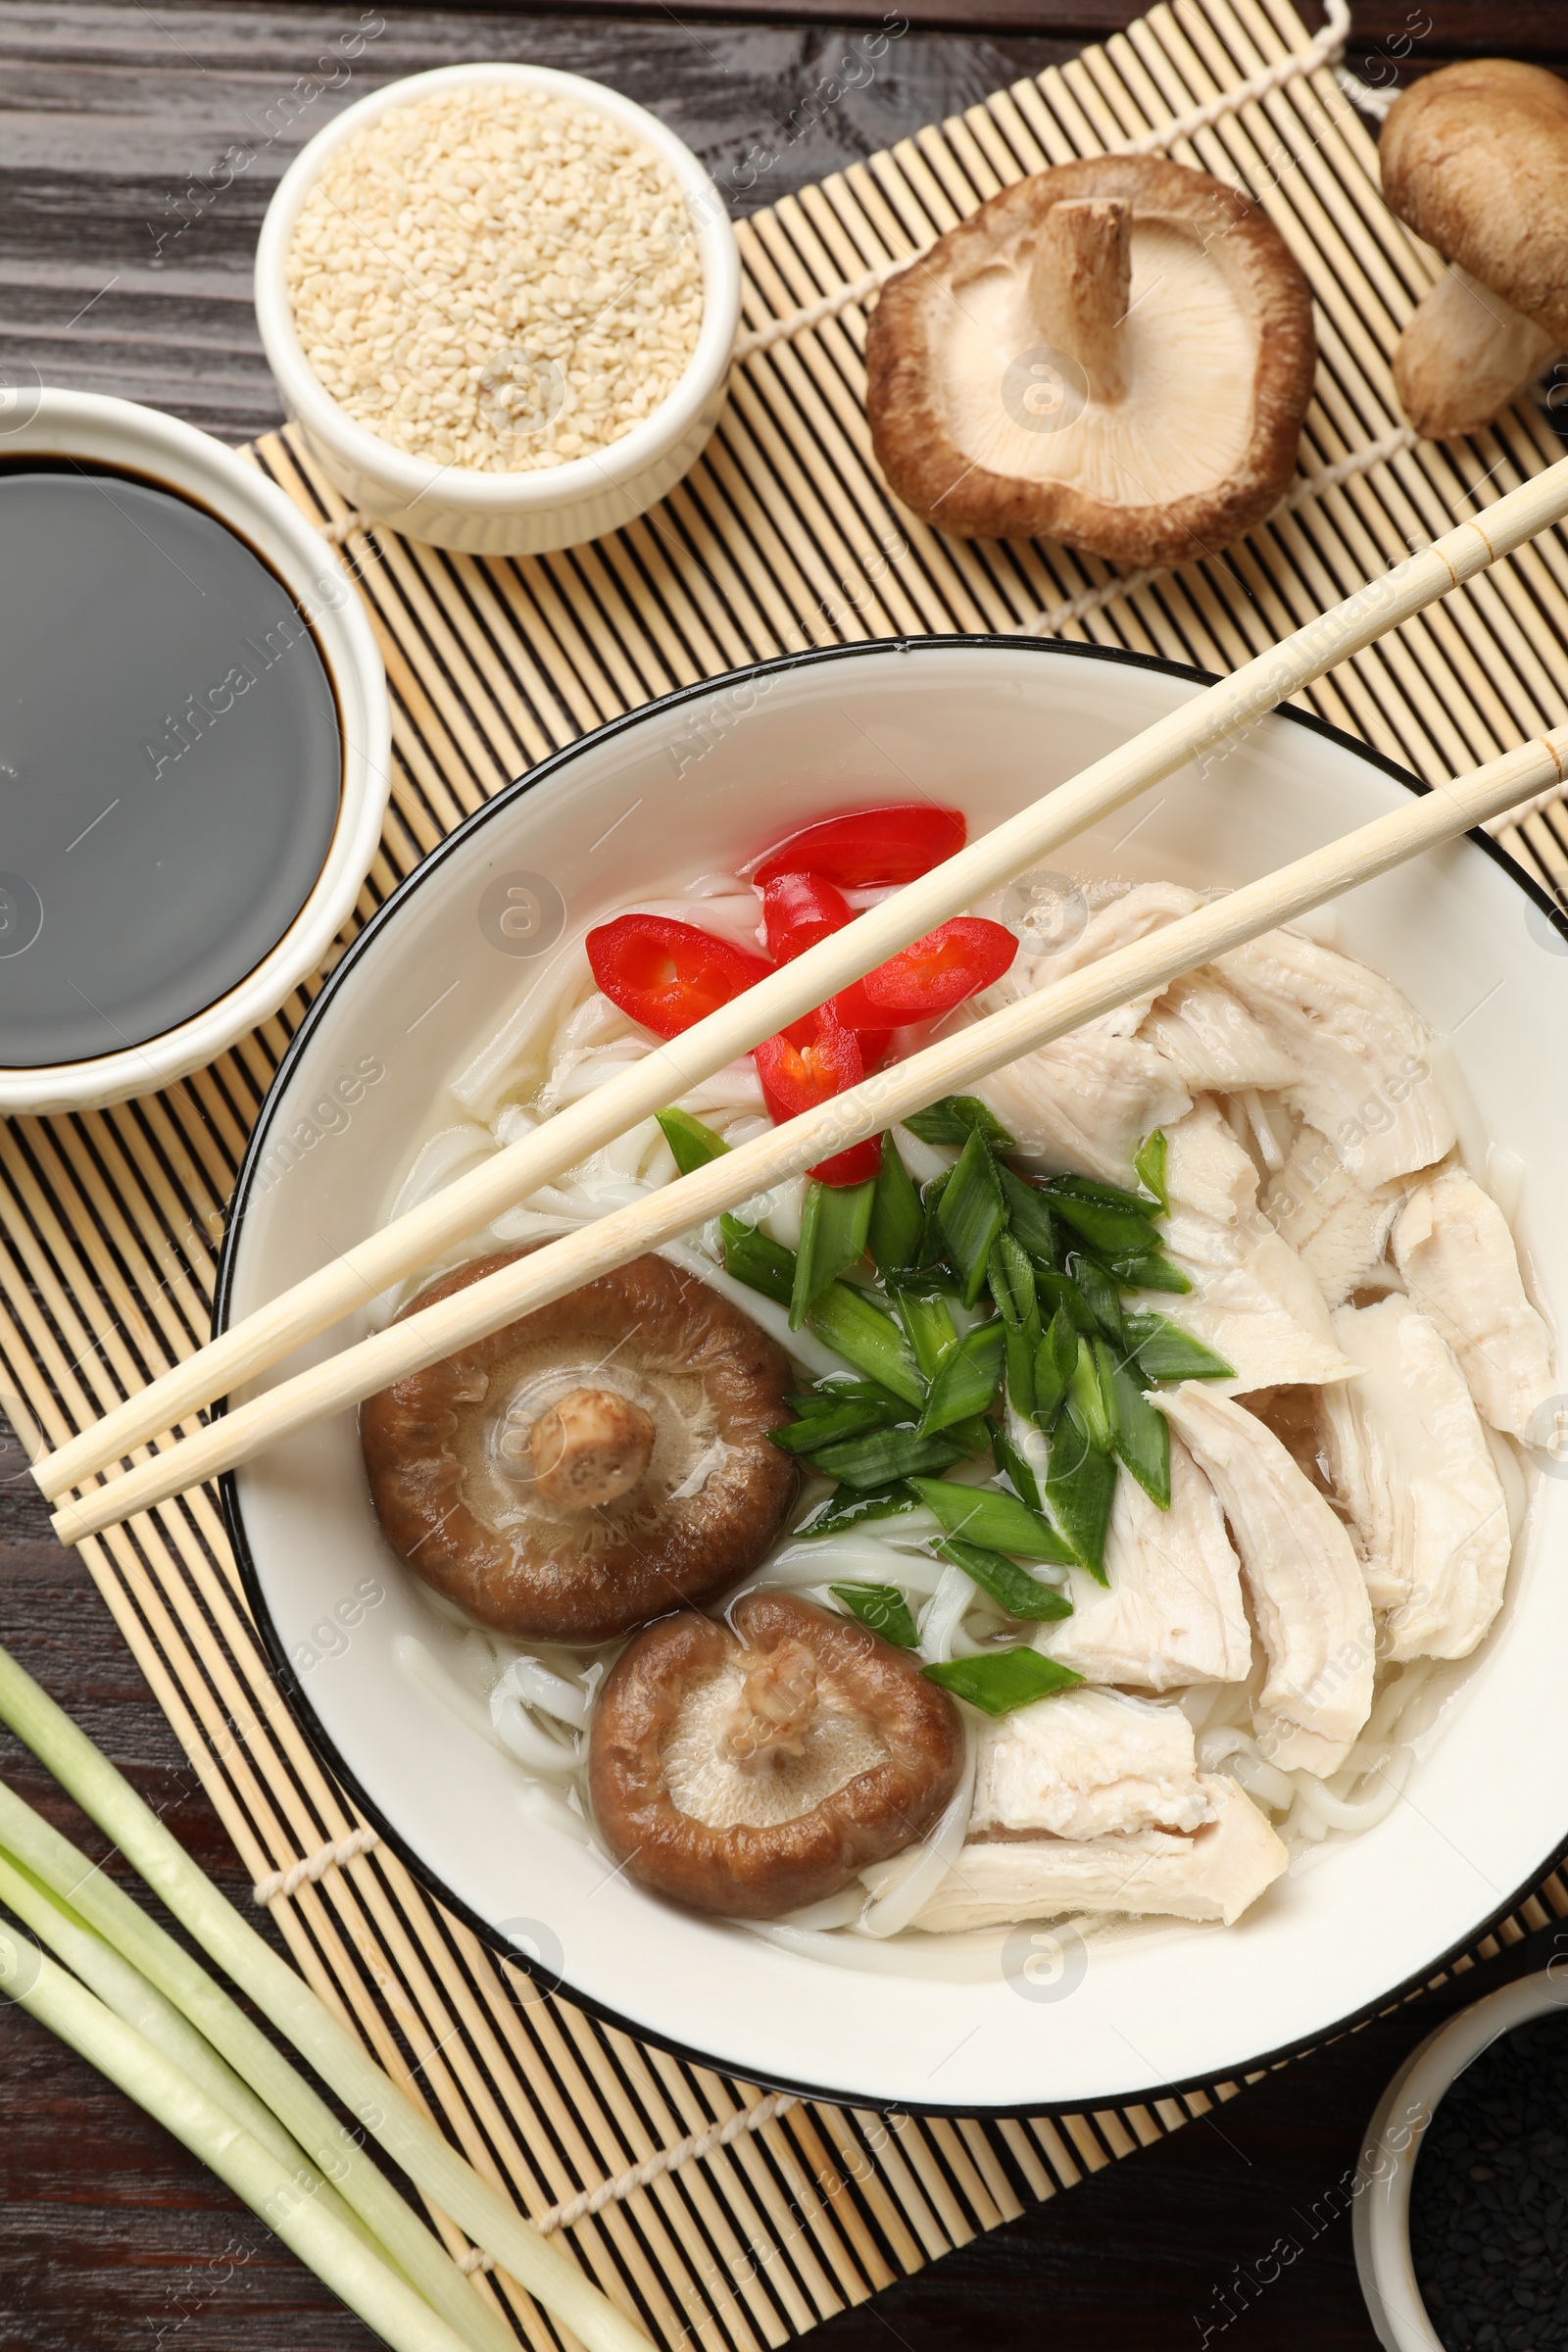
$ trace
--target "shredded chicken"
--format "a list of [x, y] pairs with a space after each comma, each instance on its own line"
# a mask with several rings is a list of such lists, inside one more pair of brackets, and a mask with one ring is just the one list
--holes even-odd
[[1412, 1298], [1453, 1349], [1479, 1410], [1494, 1428], [1519, 1437], [1528, 1433], [1533, 1413], [1555, 1393], [1550, 1342], [1545, 1323], [1526, 1298], [1512, 1236], [1497, 1204], [1461, 1168], [1449, 1167], [1416, 1190], [1395, 1223], [1392, 1238], [1395, 1259]]
[[1249, 1087], [1277, 1092], [1292, 1085], [1296, 1067], [1250, 1011], [1211, 969], [1204, 968], [1173, 983], [1154, 1004], [1138, 1031], [1142, 1040], [1159, 1049], [1191, 1092], [1238, 1092]]
[[1373, 1628], [1365, 1582], [1348, 1532], [1271, 1429], [1242, 1406], [1194, 1381], [1153, 1397], [1208, 1475], [1227, 1513], [1269, 1670], [1253, 1718], [1264, 1755], [1282, 1771], [1304, 1767], [1325, 1777], [1340, 1767], [1370, 1711], [1375, 1652]]
[[1407, 1189], [1396, 1180], [1369, 1192], [1351, 1175], [1328, 1140], [1310, 1125], [1303, 1125], [1283, 1169], [1271, 1177], [1262, 1199], [1263, 1211], [1317, 1283], [1327, 1306], [1336, 1307], [1373, 1275], [1385, 1256], [1389, 1235]]
[[1204, 1100], [1167, 1133], [1166, 1186], [1171, 1209], [1162, 1231], [1165, 1251], [1192, 1283], [1192, 1293], [1176, 1301], [1151, 1294], [1133, 1302], [1169, 1311], [1234, 1368], [1231, 1392], [1279, 1385], [1332, 1382], [1354, 1373], [1334, 1343], [1326, 1306], [1315, 1282], [1257, 1207], [1258, 1172], [1211, 1102]]
[[1081, 1839], [1155, 1828], [1191, 1832], [1209, 1818], [1210, 1806], [1198, 1786], [1193, 1730], [1180, 1708], [1084, 1687], [1028, 1704], [981, 1728], [969, 1836], [1039, 1834]]
[[1123, 1476], [1117, 1482], [1106, 1546], [1107, 1589], [1082, 1569], [1068, 1572], [1072, 1617], [1038, 1628], [1035, 1645], [1094, 1682], [1140, 1686], [1161, 1690], [1195, 1683], [1243, 1681], [1250, 1669], [1251, 1642], [1241, 1592], [1239, 1567], [1215, 1492], [1179, 1438], [1171, 1437], [1171, 1504], [1161, 1511], [1134, 1478]]
[[1212, 1817], [1191, 1837], [1155, 1830], [1082, 1841], [1061, 1838], [969, 1843], [911, 1923], [926, 1932], [945, 1933], [1075, 1913], [1160, 1915], [1232, 1925], [1287, 1867], [1288, 1851], [1259, 1808], [1226, 1776], [1198, 1777]]
[[1361, 1379], [1324, 1393], [1330, 1462], [1336, 1490], [1348, 1509], [1373, 1607], [1389, 1611], [1385, 1631], [1390, 1658], [1466, 1657], [1483, 1638], [1500, 1606], [1512, 1544], [1506, 1503], [1488, 1442], [1456, 1361], [1433, 1323], [1406, 1298], [1396, 1294], [1364, 1308], [1343, 1307], [1333, 1319], [1344, 1351], [1363, 1367]]
[[1455, 1130], [1431, 1069], [1432, 1031], [1396, 987], [1366, 966], [1293, 930], [1276, 930], [1219, 958], [1216, 969], [1295, 1064], [1295, 1078], [1285, 1097], [1312, 1126], [1331, 1139], [1350, 1173], [1367, 1189], [1431, 1166], [1454, 1146]]

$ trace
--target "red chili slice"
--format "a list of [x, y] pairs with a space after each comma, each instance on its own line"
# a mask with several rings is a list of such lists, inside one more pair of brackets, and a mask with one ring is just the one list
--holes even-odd
[[1011, 966], [1019, 945], [1012, 931], [985, 918], [961, 917], [941, 925], [836, 996], [833, 1006], [841, 1022], [860, 1032], [939, 1018], [978, 991], [994, 983]]
[[768, 950], [777, 964], [794, 960], [817, 941], [840, 929], [854, 919], [854, 911], [837, 887], [814, 872], [789, 871], [770, 876], [762, 890], [763, 923]]
[[822, 820], [792, 836], [768, 853], [751, 875], [760, 888], [783, 874], [807, 872], [845, 889], [908, 883], [964, 847], [967, 828], [963, 812], [923, 802], [864, 808]]
[[[865, 1070], [858, 1038], [838, 1020], [831, 1006], [824, 1005], [757, 1047], [755, 1059], [766, 1106], [775, 1123], [781, 1124], [858, 1085]], [[875, 1176], [880, 1166], [881, 1143], [878, 1136], [854, 1146], [810, 1169], [811, 1176], [832, 1187], [858, 1184]]]
[[662, 1038], [672, 1039], [768, 975], [771, 964], [716, 936], [677, 919], [633, 912], [590, 931], [585, 944], [595, 983], [622, 1011]]

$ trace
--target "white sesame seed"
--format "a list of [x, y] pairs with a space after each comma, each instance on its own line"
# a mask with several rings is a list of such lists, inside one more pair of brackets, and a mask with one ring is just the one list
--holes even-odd
[[296, 320], [313, 368], [357, 422], [409, 454], [489, 472], [538, 470], [610, 446], [670, 394], [695, 351], [702, 320], [702, 271], [696, 237], [678, 183], [665, 163], [608, 116], [542, 92], [468, 84], [384, 115], [344, 143], [311, 190], [300, 213], [284, 270]]

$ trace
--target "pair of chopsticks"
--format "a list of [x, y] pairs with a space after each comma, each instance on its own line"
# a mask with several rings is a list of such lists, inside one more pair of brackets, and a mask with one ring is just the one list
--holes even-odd
[[[1202, 752], [1249, 726], [1287, 697], [1568, 514], [1566, 459], [1223, 680], [788, 965], [287, 1293], [154, 1382], [33, 1468], [43, 1493], [56, 1500], [218, 1396], [227, 1394], [625, 1131]], [[968, 1028], [684, 1178], [275, 1387], [60, 1510], [52, 1523], [63, 1542], [76, 1542], [246, 1460], [285, 1438], [701, 1223], [1008, 1061], [1516, 805], [1568, 773], [1568, 729], [1530, 744]]]

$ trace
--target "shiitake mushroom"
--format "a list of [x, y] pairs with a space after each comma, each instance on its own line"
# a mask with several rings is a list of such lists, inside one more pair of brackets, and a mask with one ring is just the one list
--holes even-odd
[[824, 1898], [927, 1834], [955, 1792], [964, 1756], [963, 1733], [954, 1701], [918, 1672], [918, 1662], [855, 1621], [833, 1617], [793, 1594], [759, 1591], [737, 1602], [729, 1625], [688, 1610], [645, 1628], [621, 1653], [600, 1695], [589, 1738], [589, 1780], [596, 1821], [612, 1855], [641, 1884], [691, 1908], [727, 1917], [767, 1919]]
[[[394, 1385], [363, 1405], [360, 1434], [374, 1506], [387, 1538], [421, 1580], [489, 1628], [518, 1639], [597, 1643], [681, 1605], [714, 1596], [759, 1563], [778, 1535], [796, 1491], [796, 1468], [767, 1436], [788, 1419], [789, 1363], [779, 1346], [713, 1289], [655, 1255], [645, 1255]], [[514, 1252], [477, 1259], [441, 1279], [404, 1311], [412, 1314], [526, 1254]]]

